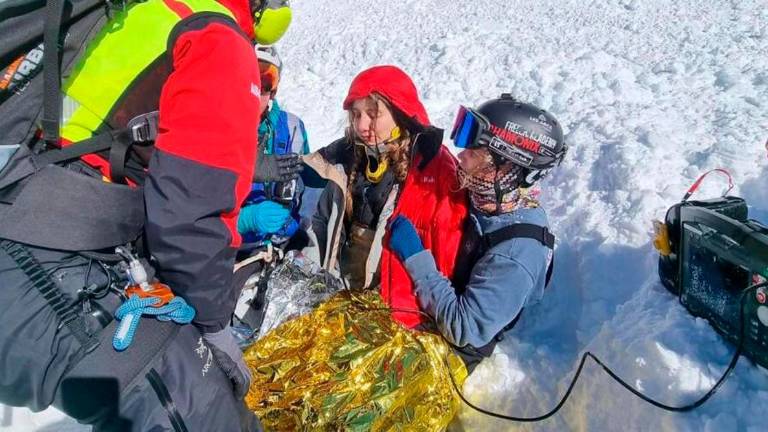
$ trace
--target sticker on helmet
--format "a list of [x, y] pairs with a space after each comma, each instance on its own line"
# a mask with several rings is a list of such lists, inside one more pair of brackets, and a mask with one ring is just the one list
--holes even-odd
[[507, 158], [518, 164], [525, 166], [530, 166], [533, 161], [533, 157], [526, 153], [522, 150], [498, 137], [494, 135], [489, 143], [489, 148], [502, 156]]
[[[511, 121], [508, 121], [505, 126], [505, 129], [512, 132], [535, 141], [540, 144], [551, 149], [555, 148], [557, 144], [557, 141], [551, 137], [541, 133], [529, 131], [519, 124]], [[533, 151], [539, 151], [538, 150], [531, 150]]]
[[531, 152], [538, 153], [541, 147], [541, 144], [534, 140], [516, 131], [504, 130], [492, 124], [489, 127], [492, 134], [507, 142], [508, 143], [520, 148]]
[[544, 128], [549, 132], [553, 131], [552, 130], [552, 126], [548, 121], [547, 117], [546, 117], [543, 113], [538, 115], [538, 117], [532, 117], [534, 116], [529, 117], [529, 120], [538, 124]]

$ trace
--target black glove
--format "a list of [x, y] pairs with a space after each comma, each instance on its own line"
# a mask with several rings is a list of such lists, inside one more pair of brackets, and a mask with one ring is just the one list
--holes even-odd
[[443, 140], [443, 130], [433, 126], [431, 126], [426, 128], [421, 132], [419, 134], [415, 144], [417, 151], [421, 154], [422, 159], [418, 167], [421, 170], [437, 155], [441, 147]]
[[229, 327], [224, 328], [224, 329], [214, 333], [203, 333], [203, 338], [208, 346], [214, 358], [226, 375], [232, 382], [235, 396], [238, 400], [243, 399], [248, 392], [251, 378], [250, 371], [244, 361], [242, 353]]
[[299, 174], [303, 169], [301, 158], [298, 154], [294, 153], [281, 155], [271, 154], [258, 154], [253, 180], [255, 183], [270, 182], [286, 182], [298, 178]]

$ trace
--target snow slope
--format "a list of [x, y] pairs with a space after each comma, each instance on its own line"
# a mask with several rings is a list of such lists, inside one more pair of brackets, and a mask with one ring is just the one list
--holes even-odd
[[[564, 124], [571, 150], [565, 163], [543, 183], [543, 200], [558, 238], [554, 284], [539, 306], [527, 308], [512, 337], [502, 342], [494, 356], [480, 365], [463, 390], [470, 400], [488, 409], [520, 416], [537, 416], [555, 405], [569, 382], [582, 352], [590, 350], [641, 391], [671, 404], [683, 404], [704, 393], [720, 375], [732, 351], [705, 321], [691, 317], [661, 286], [655, 274], [656, 256], [650, 244], [651, 219], [662, 218], [667, 207], [679, 200], [698, 175], [714, 167], [728, 168], [736, 179], [733, 193], [749, 199], [751, 215], [768, 222], [768, 162], [764, 145], [768, 135], [768, 0], [487, 0], [480, 2], [425, 0], [372, 1], [354, 0], [315, 1], [294, 0], [295, 20], [291, 31], [278, 46], [285, 62], [279, 100], [306, 121], [313, 150], [341, 135], [346, 119], [340, 105], [353, 76], [368, 65], [396, 63], [413, 76], [434, 124], [449, 129], [459, 104], [472, 105], [507, 92], [551, 110]], [[595, 364], [589, 364], [568, 403], [557, 416], [537, 424], [511, 423], [487, 417], [465, 406], [451, 430], [699, 431], [766, 430], [756, 415], [768, 402], [768, 372], [742, 357], [731, 378], [714, 398], [693, 413], [670, 414], [651, 407], [617, 386]], [[0, 411], [0, 430], [61, 430], [70, 423], [50, 411], [35, 415], [14, 408], [12, 417]], [[720, 195], [726, 182], [714, 175], [702, 186], [700, 197]]]
[[[339, 136], [346, 120], [339, 107], [352, 76], [370, 64], [395, 63], [413, 75], [434, 123], [448, 129], [459, 104], [473, 105], [506, 91], [551, 110], [565, 126], [572, 149], [565, 164], [544, 183], [544, 200], [558, 238], [554, 286], [539, 307], [527, 309], [513, 337], [504, 341], [494, 357], [482, 365], [466, 384], [465, 392], [472, 401], [494, 411], [523, 416], [539, 415], [555, 405], [567, 385], [583, 350], [591, 350], [636, 387], [669, 403], [682, 404], [707, 390], [719, 376], [733, 351], [704, 321], [691, 317], [661, 286], [655, 274], [656, 256], [650, 244], [651, 220], [680, 198], [700, 173], [717, 166], [730, 169], [738, 186], [733, 192], [749, 199], [755, 214], [768, 221], [768, 163], [763, 145], [768, 137], [768, 1], [577, 1], [573, 0], [452, 2], [434, 0], [373, 2], [343, 0], [306, 6], [300, 2], [294, 28], [280, 47], [287, 63], [280, 95], [286, 107], [306, 119], [314, 149]], [[763, 430], [749, 414], [768, 403], [768, 373], [742, 358], [733, 377], [707, 405], [691, 414], [669, 414], [655, 409], [618, 387], [594, 364], [588, 367], [570, 400], [555, 418], [526, 426], [494, 419], [465, 408], [454, 426], [455, 430]], [[720, 194], [724, 181], [714, 176], [703, 184], [701, 197]]]

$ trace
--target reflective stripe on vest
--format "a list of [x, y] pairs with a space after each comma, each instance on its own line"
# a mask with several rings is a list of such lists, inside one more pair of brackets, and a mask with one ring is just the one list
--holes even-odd
[[[126, 11], [116, 12], [114, 17], [104, 26], [90, 44], [85, 54], [63, 86], [65, 111], [63, 117], [66, 121], [61, 130], [62, 139], [72, 142], [84, 140], [103, 127], [118, 104], [144, 79], [153, 79], [159, 82], [145, 86], [158, 94], [142, 94], [142, 104], [149, 108], [143, 112], [156, 110], [159, 103], [159, 90], [170, 71], [170, 62], [162, 62], [167, 49], [168, 39], [175, 26], [183, 19], [194, 13], [207, 12], [216, 12], [234, 19], [232, 12], [214, 0], [149, 0], [145, 2], [131, 4]], [[121, 118], [111, 127], [123, 127], [129, 118]], [[168, 68], [167, 73], [153, 74], [153, 68]]]

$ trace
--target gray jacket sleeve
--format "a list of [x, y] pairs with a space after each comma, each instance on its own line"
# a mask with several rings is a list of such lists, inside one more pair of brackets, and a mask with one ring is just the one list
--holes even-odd
[[517, 243], [514, 254], [503, 252], [510, 247], [502, 248], [502, 253], [497, 253], [495, 248], [481, 258], [473, 267], [469, 282], [464, 293], [457, 295], [450, 281], [437, 270], [433, 256], [427, 249], [406, 259], [406, 267], [414, 282], [416, 295], [421, 308], [434, 318], [441, 333], [454, 345], [479, 347], [487, 344], [508, 324], [517, 316], [538, 283], [542, 283], [546, 270], [546, 249], [525, 238], [504, 243]]

